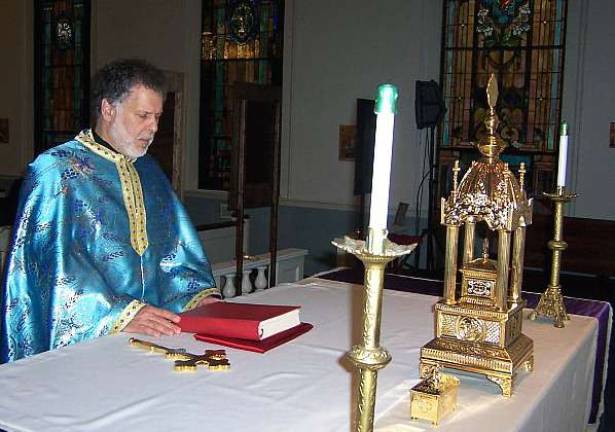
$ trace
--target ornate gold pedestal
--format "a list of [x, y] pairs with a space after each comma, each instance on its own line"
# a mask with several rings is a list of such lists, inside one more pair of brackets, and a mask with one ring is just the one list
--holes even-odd
[[516, 306], [506, 312], [486, 312], [481, 308], [459, 307], [446, 305], [443, 301], [435, 305], [436, 321], [436, 337], [421, 349], [420, 377], [428, 377], [434, 365], [482, 374], [500, 386], [503, 397], [510, 397], [512, 393], [512, 382], [517, 370], [521, 368], [532, 371], [533, 365], [533, 341], [521, 332], [521, 326], [523, 303]]

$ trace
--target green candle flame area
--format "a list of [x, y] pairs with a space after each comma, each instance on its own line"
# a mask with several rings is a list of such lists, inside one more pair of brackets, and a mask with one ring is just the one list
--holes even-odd
[[376, 100], [374, 112], [377, 114], [388, 113], [397, 114], [397, 106], [398, 90], [396, 86], [391, 84], [383, 84], [378, 87]]

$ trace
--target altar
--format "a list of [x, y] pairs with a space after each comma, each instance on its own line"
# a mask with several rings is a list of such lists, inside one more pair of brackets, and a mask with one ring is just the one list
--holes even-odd
[[[108, 336], [0, 366], [0, 428], [9, 431], [183, 431], [221, 430], [234, 431], [350, 431], [354, 395], [352, 368], [343, 355], [360, 337], [361, 326], [352, 324], [359, 321], [362, 303], [362, 286], [310, 277], [297, 283], [285, 284], [233, 300], [239, 302], [302, 305], [301, 320], [314, 324], [314, 330], [263, 355], [227, 348], [231, 369], [225, 372], [211, 372], [205, 369], [192, 373], [175, 373], [171, 362], [158, 354], [152, 354], [129, 346], [130, 334]], [[525, 320], [524, 331], [535, 343], [535, 367], [533, 373], [519, 372], [511, 399], [502, 398], [496, 385], [478, 376], [456, 374], [461, 380], [456, 411], [441, 422], [439, 431], [580, 431], [585, 429], [590, 412], [598, 328], [594, 318], [572, 315], [564, 329], [556, 329], [550, 323]], [[375, 417], [376, 431], [432, 431], [430, 423], [409, 421], [409, 389], [418, 382], [419, 349], [433, 337], [432, 308], [438, 297], [422, 294], [384, 290], [381, 343], [392, 355], [393, 361], [379, 373]], [[197, 342], [189, 333], [173, 337], [144, 338], [169, 347], [183, 347], [194, 353], [219, 346]]]

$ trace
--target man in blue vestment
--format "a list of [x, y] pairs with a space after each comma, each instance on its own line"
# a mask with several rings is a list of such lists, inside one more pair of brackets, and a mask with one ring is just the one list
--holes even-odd
[[103, 335], [121, 332], [137, 332], [152, 335], [169, 335], [180, 333], [178, 313], [211, 300], [209, 296], [217, 293], [208, 260], [186, 212], [157, 163], [146, 153], [156, 133], [163, 104], [164, 76], [157, 68], [142, 60], [120, 60], [103, 67], [94, 78], [92, 99], [96, 114], [96, 128], [81, 132], [72, 140], [42, 153], [30, 164], [22, 186], [10, 253], [6, 263], [1, 316], [0, 361], [5, 362]]

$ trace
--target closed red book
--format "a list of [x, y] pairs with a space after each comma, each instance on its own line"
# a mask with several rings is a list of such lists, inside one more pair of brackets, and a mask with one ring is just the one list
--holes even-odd
[[307, 323], [302, 323], [297, 326], [259, 341], [245, 339], [233, 338], [203, 334], [194, 334], [195, 339], [202, 341], [239, 349], [260, 353], [264, 353], [270, 350], [294, 339], [312, 329], [314, 325]]
[[292, 306], [237, 303], [219, 301], [202, 306], [180, 314], [181, 319], [179, 325], [183, 332], [202, 333], [212, 336], [221, 336], [229, 338], [237, 338], [257, 341], [262, 340], [299, 325], [300, 321], [299, 314], [300, 306]]

